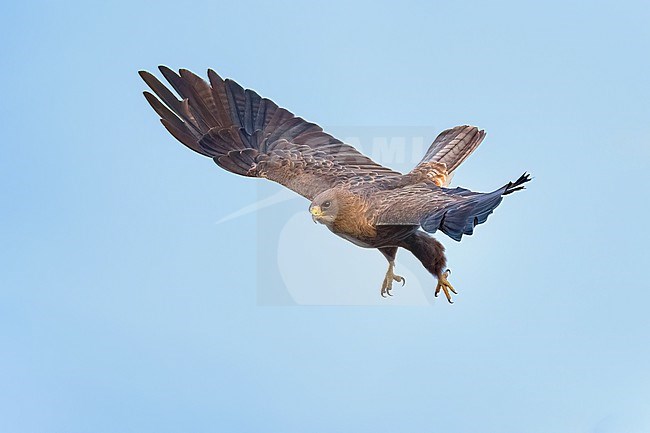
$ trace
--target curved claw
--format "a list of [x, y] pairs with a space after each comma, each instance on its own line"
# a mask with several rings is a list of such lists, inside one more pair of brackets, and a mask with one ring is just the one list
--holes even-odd
[[392, 297], [393, 295], [389, 292], [391, 291], [391, 287], [387, 287], [386, 285], [386, 287], [382, 287], [381, 293], [380, 293], [382, 297], [386, 298], [386, 296]]
[[393, 296], [391, 292], [393, 280], [402, 283], [402, 286], [404, 286], [407, 280], [403, 277], [395, 274], [393, 272], [394, 263], [389, 263], [389, 268], [385, 276], [384, 280], [382, 284], [381, 291], [380, 293], [382, 297], [390, 296], [391, 297]]

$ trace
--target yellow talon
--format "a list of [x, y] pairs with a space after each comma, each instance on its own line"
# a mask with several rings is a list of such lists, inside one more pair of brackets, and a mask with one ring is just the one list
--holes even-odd
[[455, 294], [457, 293], [452, 285], [448, 282], [447, 277], [450, 275], [450, 271], [448, 269], [438, 277], [438, 283], [434, 295], [436, 298], [442, 289], [449, 303], [453, 303], [451, 296], [450, 291]]
[[386, 297], [386, 295], [391, 296], [393, 295], [389, 292], [392, 290], [392, 282], [394, 281], [401, 282], [403, 287], [405, 283], [405, 278], [398, 275], [394, 274], [393, 270], [394, 268], [394, 262], [389, 262], [389, 267], [386, 273], [384, 280], [382, 284], [381, 291], [380, 293], [382, 297]]

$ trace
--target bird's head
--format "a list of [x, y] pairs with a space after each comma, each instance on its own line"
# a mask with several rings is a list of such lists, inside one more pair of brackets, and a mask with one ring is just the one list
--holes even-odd
[[328, 225], [333, 223], [336, 219], [341, 209], [341, 201], [339, 195], [336, 190], [332, 189], [323, 192], [316, 196], [309, 208], [313, 220], [316, 222]]

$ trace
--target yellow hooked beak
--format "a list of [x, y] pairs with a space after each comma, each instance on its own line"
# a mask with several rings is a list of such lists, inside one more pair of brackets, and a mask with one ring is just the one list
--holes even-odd
[[310, 212], [312, 215], [312, 220], [316, 223], [317, 223], [319, 218], [323, 215], [322, 210], [320, 207], [321, 206], [314, 206], [310, 208]]

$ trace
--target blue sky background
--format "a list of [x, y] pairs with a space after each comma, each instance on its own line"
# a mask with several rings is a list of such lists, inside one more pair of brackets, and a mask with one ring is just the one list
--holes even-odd
[[[650, 7], [647, 2], [351, 2], [303, 3], [277, 2], [23, 2], [5, 3], [0, 19], [3, 140], [0, 162], [0, 432], [330, 432], [334, 431], [545, 432], [648, 432], [650, 428], [650, 364], [648, 184], [650, 97]], [[257, 181], [233, 176], [184, 148], [167, 134], [143, 99], [138, 69], [152, 70], [160, 63], [204, 73], [208, 66], [343, 137], [355, 130], [430, 130], [429, 141], [442, 129], [467, 122], [488, 130], [486, 142], [456, 173], [455, 183], [479, 190], [494, 189], [529, 169], [536, 177], [527, 191], [508, 198], [475, 235], [459, 244], [441, 236], [448, 249], [453, 282], [461, 291], [453, 307], [440, 300], [424, 306], [396, 306], [400, 301], [436, 283], [404, 252], [397, 264], [415, 278], [382, 306], [299, 306], [286, 295], [275, 307], [259, 302], [267, 272], [289, 256], [258, 260], [267, 235], [258, 227], [288, 227], [274, 210], [214, 224], [268, 192]], [[320, 250], [321, 258], [291, 271], [296, 284], [318, 294], [346, 290], [375, 304], [386, 263], [378, 253], [354, 248], [309, 222], [306, 201], [291, 200], [298, 229], [282, 232], [298, 257]], [[345, 286], [329, 273], [335, 267], [352, 281]], [[392, 166], [408, 170], [408, 160]]]

